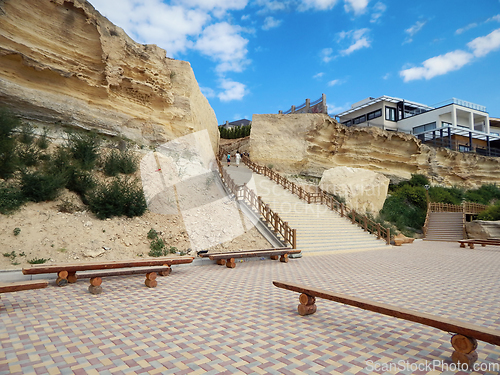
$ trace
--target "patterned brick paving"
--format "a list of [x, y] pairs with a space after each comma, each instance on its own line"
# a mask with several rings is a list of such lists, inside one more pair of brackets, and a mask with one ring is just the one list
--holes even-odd
[[[62, 288], [51, 286], [45, 289], [3, 294], [0, 303], [0, 374], [282, 374], [468, 374], [472, 372], [441, 371], [443, 367], [425, 368], [425, 364], [436, 360], [450, 366], [451, 347], [449, 334], [432, 328], [323, 300], [317, 300], [318, 313], [305, 317], [297, 315], [298, 294], [273, 287], [272, 280], [287, 280], [462, 320], [500, 330], [500, 248], [488, 247], [477, 250], [463, 249], [454, 244], [420, 242], [397, 248], [302, 257], [286, 264], [268, 259], [238, 263], [234, 270], [215, 265], [176, 267], [171, 276], [159, 279], [158, 288], [150, 289], [143, 285], [143, 275], [104, 279], [102, 295], [90, 295], [84, 281]], [[499, 364], [500, 348], [480, 341], [478, 349], [479, 361], [483, 366]], [[472, 373], [495, 374], [499, 371], [481, 371]]]

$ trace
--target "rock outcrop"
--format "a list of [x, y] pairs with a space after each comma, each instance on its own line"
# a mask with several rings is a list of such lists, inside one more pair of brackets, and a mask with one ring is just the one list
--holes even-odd
[[383, 175], [366, 169], [346, 167], [336, 167], [324, 171], [319, 186], [322, 190], [340, 197], [344, 198], [347, 206], [352, 209], [360, 213], [372, 212], [376, 214], [382, 209], [387, 195], [390, 180]]
[[490, 221], [474, 220], [474, 221], [466, 223], [466, 228], [467, 238], [477, 239], [500, 238], [500, 221]]
[[159, 144], [180, 136], [207, 129], [215, 152], [218, 146], [219, 136], [216, 117], [206, 98], [202, 95], [189, 63], [168, 58], [165, 51], [155, 45], [143, 45], [135, 42], [120, 28], [111, 23], [84, 0], [1, 0], [0, 5], [0, 103], [7, 105], [15, 113], [35, 124], [43, 125], [57, 123], [64, 126], [96, 130], [105, 134], [122, 136], [143, 144]]
[[253, 161], [265, 165], [272, 164], [274, 168], [281, 172], [308, 175], [320, 177], [324, 171], [336, 166], [346, 166], [371, 170], [385, 175], [394, 181], [411, 178], [411, 174], [423, 174], [429, 177], [433, 184], [450, 185], [460, 185], [471, 188], [486, 183], [500, 183], [500, 158], [485, 157], [475, 154], [461, 153], [442, 148], [429, 147], [412, 135], [404, 133], [386, 131], [376, 128], [347, 127], [338, 123], [327, 115], [321, 114], [269, 114], [253, 116], [250, 140], [250, 154]]

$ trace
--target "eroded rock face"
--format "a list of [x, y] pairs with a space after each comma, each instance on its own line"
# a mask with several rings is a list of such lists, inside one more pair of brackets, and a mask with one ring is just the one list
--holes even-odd
[[493, 158], [472, 154], [461, 153], [442, 148], [429, 147], [410, 134], [385, 131], [378, 128], [368, 128], [346, 127], [338, 123], [327, 115], [321, 114], [267, 114], [253, 116], [250, 140], [250, 154], [253, 161], [265, 165], [272, 164], [275, 169], [288, 173], [296, 173], [321, 177], [324, 170], [337, 166], [344, 166], [367, 169], [383, 174], [393, 180], [410, 179], [412, 174], [425, 174], [434, 184], [451, 185], [460, 185], [471, 188], [486, 183], [500, 183], [500, 158]]
[[467, 237], [473, 239], [481, 239], [496, 238], [500, 238], [500, 221], [490, 221], [474, 220], [474, 221], [466, 223], [466, 229]]
[[346, 205], [350, 208], [362, 213], [370, 212], [376, 214], [382, 209], [387, 195], [390, 180], [383, 175], [366, 169], [346, 167], [336, 167], [324, 171], [319, 186], [323, 190], [327, 192], [344, 198]]
[[189, 63], [166, 58], [166, 51], [154, 45], [141, 45], [129, 38], [122, 29], [114, 25], [99, 13], [86, 0], [1, 0], [0, 5], [0, 102], [9, 106], [14, 112], [35, 123], [47, 124], [56, 122], [62, 125], [87, 129], [95, 129], [102, 133], [126, 137], [141, 143], [158, 144], [196, 131], [208, 129], [214, 151], [218, 146], [219, 136], [216, 117], [206, 98], [202, 95]]

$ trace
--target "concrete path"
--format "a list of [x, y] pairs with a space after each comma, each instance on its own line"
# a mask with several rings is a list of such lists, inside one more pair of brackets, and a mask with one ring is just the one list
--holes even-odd
[[[473, 250], [460, 248], [458, 244], [417, 241], [409, 246], [387, 247], [366, 252], [348, 251], [290, 260], [288, 264], [269, 260], [259, 260], [240, 263], [233, 269], [215, 265], [173, 267], [171, 276], [158, 279], [158, 288], [145, 288], [143, 275], [104, 279], [102, 295], [89, 294], [85, 280], [62, 288], [51, 285], [45, 289], [3, 294], [0, 303], [0, 374], [296, 374], [471, 374], [464, 371], [452, 371], [450, 335], [436, 329], [323, 300], [317, 300], [318, 311], [313, 315], [302, 317], [297, 314], [298, 294], [273, 287], [272, 280], [287, 280], [465, 321], [500, 330], [499, 310], [500, 306], [500, 248], [491, 246]], [[472, 374], [498, 374], [500, 370], [500, 348], [479, 341], [477, 364], [483, 369]]]

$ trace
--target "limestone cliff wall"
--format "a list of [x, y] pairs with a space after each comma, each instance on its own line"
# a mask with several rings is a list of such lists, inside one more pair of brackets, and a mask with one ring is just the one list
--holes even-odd
[[123, 136], [142, 143], [161, 143], [192, 132], [207, 129], [214, 149], [218, 148], [219, 136], [216, 117], [206, 98], [202, 95], [189, 63], [166, 58], [166, 51], [154, 45], [143, 45], [135, 42], [120, 28], [111, 23], [84, 0], [0, 0], [0, 102], [22, 116], [35, 122], [52, 123], [88, 129], [92, 128], [106, 134]]
[[345, 127], [326, 115], [320, 114], [270, 114], [268, 115], [254, 115], [252, 121], [252, 130], [250, 138], [250, 154], [253, 161], [265, 165], [271, 164], [280, 171], [292, 173], [300, 173], [321, 177], [323, 171], [336, 166], [345, 166], [368, 169], [385, 175], [393, 180], [408, 179], [415, 173], [423, 174], [429, 177], [433, 183], [445, 185], [459, 185], [473, 187], [486, 183], [500, 183], [500, 158], [493, 158], [472, 154], [461, 153], [442, 148], [429, 147], [410, 134], [390, 132], [375, 128]]

